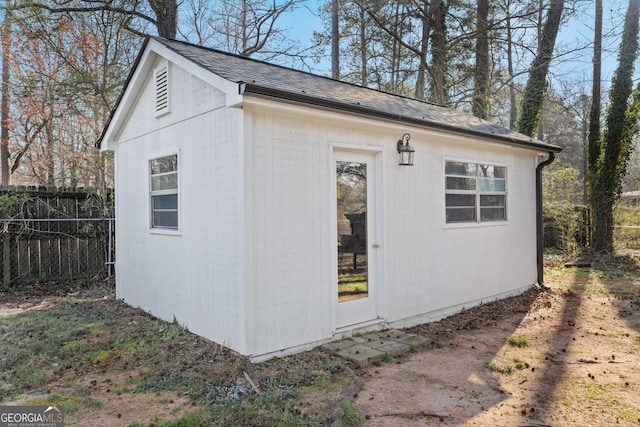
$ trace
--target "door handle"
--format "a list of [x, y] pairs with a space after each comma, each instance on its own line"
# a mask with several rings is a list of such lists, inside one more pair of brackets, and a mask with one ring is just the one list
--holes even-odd
[[371, 246], [371, 248], [377, 249], [378, 247], [379, 249], [379, 244], [375, 243], [374, 242]]

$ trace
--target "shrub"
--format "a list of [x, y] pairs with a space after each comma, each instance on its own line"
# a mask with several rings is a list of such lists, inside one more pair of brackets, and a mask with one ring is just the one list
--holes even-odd
[[588, 241], [588, 231], [589, 221], [588, 210], [586, 206], [580, 205], [573, 205], [565, 203], [546, 203], [543, 208], [544, 240], [545, 249], [554, 249], [563, 252], [572, 253], [587, 245]]

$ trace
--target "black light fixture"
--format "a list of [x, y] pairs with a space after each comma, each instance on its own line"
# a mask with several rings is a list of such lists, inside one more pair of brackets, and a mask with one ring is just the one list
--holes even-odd
[[404, 166], [413, 166], [414, 158], [414, 148], [410, 146], [409, 141], [411, 137], [409, 133], [405, 133], [402, 137], [397, 143], [397, 150], [399, 154], [398, 164]]

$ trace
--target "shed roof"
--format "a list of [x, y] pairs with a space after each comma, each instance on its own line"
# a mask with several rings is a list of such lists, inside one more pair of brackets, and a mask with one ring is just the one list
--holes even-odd
[[[551, 152], [560, 152], [561, 148], [465, 113], [450, 108], [349, 83], [310, 73], [180, 41], [171, 40], [159, 37], [150, 37], [178, 54], [209, 71], [229, 81], [239, 85], [239, 94], [262, 97], [355, 114], [396, 122], [402, 122], [422, 127], [434, 128], [486, 138], [499, 142]], [[148, 43], [149, 37], [142, 49], [143, 52]]]

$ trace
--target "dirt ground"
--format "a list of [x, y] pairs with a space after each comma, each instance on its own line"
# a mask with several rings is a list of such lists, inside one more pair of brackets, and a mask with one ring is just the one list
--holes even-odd
[[[362, 414], [363, 426], [618, 426], [640, 426], [640, 290], [640, 280], [636, 280], [622, 293], [561, 286], [550, 290], [533, 289], [520, 296], [476, 307], [441, 321], [407, 330], [429, 338], [427, 346], [401, 357], [356, 371], [364, 385], [351, 402]], [[152, 359], [112, 370], [106, 365], [89, 371], [66, 374], [47, 388], [53, 391], [70, 387], [69, 378], [82, 385], [101, 405], [92, 409], [90, 404], [67, 418], [68, 425], [96, 425], [127, 426], [134, 422], [150, 426], [158, 419], [176, 419], [201, 407], [188, 399], [170, 392], [130, 393], [127, 388], [146, 364], [169, 360], [174, 356], [170, 345], [165, 355], [154, 355]], [[112, 282], [79, 284], [76, 289], [46, 287], [23, 290], [20, 294], [0, 293], [0, 311], [46, 309], [42, 301], [54, 302], [63, 295], [89, 301], [94, 310], [116, 314], [122, 324], [143, 329], [150, 316], [114, 300]], [[198, 337], [188, 338], [187, 346], [183, 335], [178, 357], [198, 366], [204, 378], [214, 376], [237, 377], [247, 367], [246, 361], [221, 351], [219, 347]], [[7, 404], [27, 403], [38, 397], [30, 394]], [[314, 358], [324, 357], [319, 349], [307, 355], [310, 367]], [[210, 360], [197, 359], [203, 354], [210, 354]]]
[[[115, 373], [88, 372], [81, 375], [74, 383], [74, 387], [82, 386], [95, 402], [100, 402], [99, 407], [84, 407], [65, 416], [65, 425], [70, 426], [96, 427], [111, 426], [129, 426], [135, 424], [146, 426], [152, 425], [159, 420], [174, 420], [198, 408], [184, 396], [178, 396], [174, 393], [167, 391], [158, 391], [151, 393], [133, 393], [118, 391], [126, 388], [129, 383], [127, 379], [136, 375], [136, 372], [126, 373], [119, 372]], [[19, 405], [41, 404], [38, 400], [41, 396], [31, 394], [26, 394], [15, 400], [5, 403], [10, 406]], [[54, 392], [69, 389], [68, 378], [50, 384], [48, 388]]]
[[[582, 296], [574, 292], [555, 289], [538, 293], [530, 292], [520, 297], [478, 308], [438, 323], [414, 328], [412, 332], [432, 337], [435, 348], [413, 354], [400, 361], [369, 368], [364, 374], [364, 386], [353, 401], [365, 417], [365, 426], [589, 426], [640, 425], [640, 294], [617, 298], [610, 297]], [[514, 345], [509, 344], [509, 337], [526, 337], [512, 340]]]

